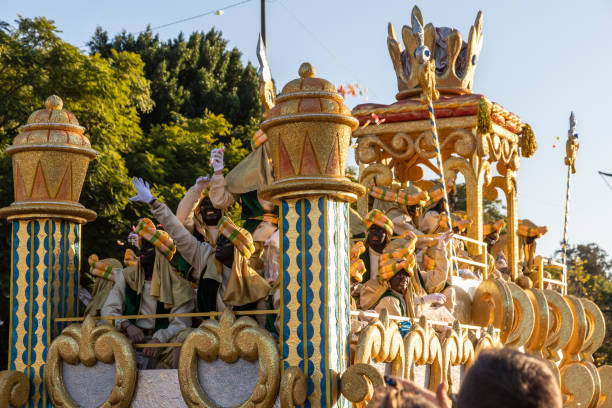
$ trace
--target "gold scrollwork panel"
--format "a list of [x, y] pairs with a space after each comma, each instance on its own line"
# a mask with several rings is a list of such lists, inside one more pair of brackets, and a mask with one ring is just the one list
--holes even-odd
[[424, 316], [421, 316], [419, 322], [411, 327], [404, 340], [406, 359], [406, 378], [413, 382], [415, 378], [415, 365], [430, 365], [429, 389], [435, 390], [442, 380], [443, 362], [443, 357], [441, 344], [436, 332], [432, 328]]
[[81, 363], [88, 367], [95, 365], [98, 361], [109, 364], [114, 362], [116, 369], [116, 378], [114, 386], [109, 396], [101, 406], [107, 408], [126, 408], [130, 406], [135, 390], [137, 376], [136, 363], [132, 346], [128, 339], [108, 324], [96, 325], [92, 317], [88, 316], [81, 325], [73, 324], [67, 327], [52, 343], [48, 351], [45, 374], [50, 399], [55, 407], [75, 408], [79, 406], [68, 393], [63, 378], [62, 361], [73, 365]]
[[534, 310], [534, 324], [532, 333], [525, 345], [525, 350], [542, 357], [543, 355], [542, 350], [546, 342], [550, 324], [550, 320], [547, 301], [543, 291], [535, 288], [531, 288], [524, 291], [530, 300]]
[[514, 313], [512, 296], [508, 285], [503, 281], [499, 279], [489, 279], [480, 283], [474, 295], [471, 314], [472, 324], [483, 327], [493, 326], [501, 331], [500, 335], [501, 341], [505, 344], [512, 328], [513, 319]]
[[243, 317], [237, 320], [232, 311], [226, 310], [221, 316], [220, 320], [207, 320], [189, 334], [181, 348], [178, 371], [180, 388], [186, 404], [190, 407], [219, 408], [217, 404], [206, 394], [199, 382], [197, 369], [199, 360], [212, 361], [218, 358], [227, 363], [234, 363], [240, 358], [250, 361], [259, 360], [259, 372], [257, 382], [251, 396], [238, 408], [265, 408], [273, 406], [278, 394], [280, 379], [280, 358], [276, 342], [266, 330], [259, 328], [254, 320], [248, 317]]
[[24, 373], [17, 371], [9, 371], [8, 370], [0, 372], [0, 407], [20, 407], [26, 404], [28, 400], [30, 391], [30, 382], [28, 378]]
[[561, 390], [565, 397], [564, 407], [584, 407], [589, 408], [597, 406], [597, 402], [599, 395], [599, 390], [596, 386], [599, 382], [599, 378], [593, 377], [598, 375], [597, 371], [593, 372], [584, 362], [573, 362], [561, 367], [560, 371], [561, 381]]
[[519, 347], [525, 345], [532, 335], [535, 327], [535, 313], [533, 305], [526, 291], [525, 291], [513, 282], [507, 282], [512, 298], [514, 311], [512, 327], [509, 335], [506, 341], [506, 346]]
[[305, 403], [307, 396], [307, 379], [303, 370], [298, 367], [289, 367], [283, 371], [284, 373], [281, 380], [280, 389], [280, 408], [290, 408], [303, 405]]
[[443, 380], [449, 384], [449, 390], [453, 388], [453, 379], [451, 373], [451, 367], [464, 365], [467, 370], [474, 360], [474, 347], [467, 333], [467, 330], [463, 330], [460, 326], [459, 322], [455, 321], [451, 330], [445, 332], [442, 344], [442, 349], [443, 365], [442, 376]]
[[403, 377], [405, 370], [405, 350], [403, 340], [398, 328], [397, 324], [389, 319], [387, 311], [385, 310], [380, 314], [379, 319], [372, 320], [359, 337], [354, 363], [369, 363], [373, 361], [392, 364], [391, 373], [396, 376]]
[[608, 365], [598, 367], [598, 373], [600, 378], [601, 384], [601, 391], [598, 408], [612, 408], [612, 366]]
[[342, 395], [350, 401], [354, 403], [361, 403], [372, 396], [375, 389], [384, 385], [384, 378], [377, 368], [371, 365], [363, 363], [359, 363], [350, 366], [342, 375], [340, 384]]

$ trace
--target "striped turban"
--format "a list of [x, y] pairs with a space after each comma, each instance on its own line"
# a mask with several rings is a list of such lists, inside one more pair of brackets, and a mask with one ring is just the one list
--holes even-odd
[[249, 258], [255, 251], [252, 236], [248, 231], [235, 225], [230, 218], [223, 216], [218, 223], [219, 233], [227, 238], [244, 257]]
[[141, 238], [146, 240], [149, 242], [161, 253], [170, 261], [176, 251], [176, 249], [174, 242], [167, 232], [157, 229], [154, 223], [149, 218], [144, 218], [139, 221], [135, 231]]
[[370, 229], [372, 225], [376, 225], [384, 229], [390, 237], [393, 233], [393, 224], [385, 214], [381, 211], [377, 209], [373, 209], [364, 217], [363, 221], [367, 229]]

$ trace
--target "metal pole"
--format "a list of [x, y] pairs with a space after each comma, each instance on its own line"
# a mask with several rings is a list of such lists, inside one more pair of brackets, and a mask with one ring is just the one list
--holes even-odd
[[267, 47], [266, 34], [266, 8], [265, 1], [267, 0], [261, 0], [261, 35], [263, 40], [263, 44]]
[[570, 189], [571, 175], [576, 172], [575, 166], [575, 162], [579, 146], [578, 139], [578, 135], [576, 132], [576, 126], [577, 122], [573, 112], [570, 113], [569, 123], [568, 138], [566, 144], [566, 155], [564, 161], [568, 168], [566, 190], [565, 210], [563, 231], [562, 252], [562, 263], [564, 267], [564, 276], [565, 290], [567, 290], [567, 235], [570, 204]]
[[[430, 51], [424, 43], [424, 33], [423, 28], [419, 20], [413, 14], [412, 23], [412, 30], [418, 46], [415, 50], [414, 55], [419, 64], [419, 81], [423, 91], [421, 99], [423, 103], [427, 106], [431, 128], [434, 138], [437, 165], [443, 190], [443, 202], [445, 210], [447, 214], [448, 227], [450, 231], [453, 231], [452, 216], [449, 205], [447, 189], [436, 122], [434, 107], [432, 102], [440, 96], [435, 88], [435, 65], [431, 60], [432, 56]], [[452, 264], [458, 273], [458, 265], [455, 258], [455, 254], [454, 245], [450, 244]]]
[[571, 166], [568, 166], [567, 180], [566, 187], [565, 213], [564, 218], [564, 224], [562, 246], [562, 262], [565, 267], [566, 265], [567, 238], [568, 222], [569, 211], [570, 197], [570, 190], [571, 170]]

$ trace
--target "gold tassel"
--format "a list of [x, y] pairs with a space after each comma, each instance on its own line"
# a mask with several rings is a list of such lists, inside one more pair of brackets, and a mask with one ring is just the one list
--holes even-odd
[[522, 134], [520, 140], [520, 145], [521, 153], [523, 157], [528, 158], [534, 154], [537, 149], [537, 145], [533, 131], [529, 124], [524, 124]]
[[491, 117], [490, 110], [489, 106], [485, 99], [486, 98], [481, 98], [479, 102], [478, 111], [477, 122], [478, 132], [481, 134], [485, 134], [492, 133], [493, 130]]

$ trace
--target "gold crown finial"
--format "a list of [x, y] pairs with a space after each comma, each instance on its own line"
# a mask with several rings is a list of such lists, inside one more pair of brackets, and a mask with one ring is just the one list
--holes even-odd
[[302, 78], [311, 78], [315, 76], [316, 75], [316, 71], [312, 64], [308, 62], [303, 62], [305, 63], [302, 63], [299, 69], [299, 76]]
[[45, 103], [45, 107], [49, 110], [61, 110], [63, 106], [63, 102], [61, 98], [59, 96], [55, 95], [51, 95], [46, 99]]
[[482, 30], [482, 12], [478, 12], [474, 23], [470, 30], [467, 42], [462, 41], [462, 37], [458, 30], [446, 27], [436, 27], [431, 23], [424, 25], [422, 14], [419, 8], [415, 6], [412, 11], [411, 20], [413, 25], [417, 22], [424, 28], [415, 32], [411, 26], [402, 26], [401, 35], [404, 47], [398, 41], [392, 24], [388, 23], [388, 34], [387, 43], [392, 62], [397, 76], [399, 93], [395, 97], [399, 100], [414, 96], [421, 93], [417, 70], [419, 63], [415, 57], [415, 50], [423, 43], [431, 52], [432, 58], [435, 62], [436, 86], [441, 93], [463, 94], [472, 92], [474, 74], [476, 65], [482, 46], [483, 35]]

